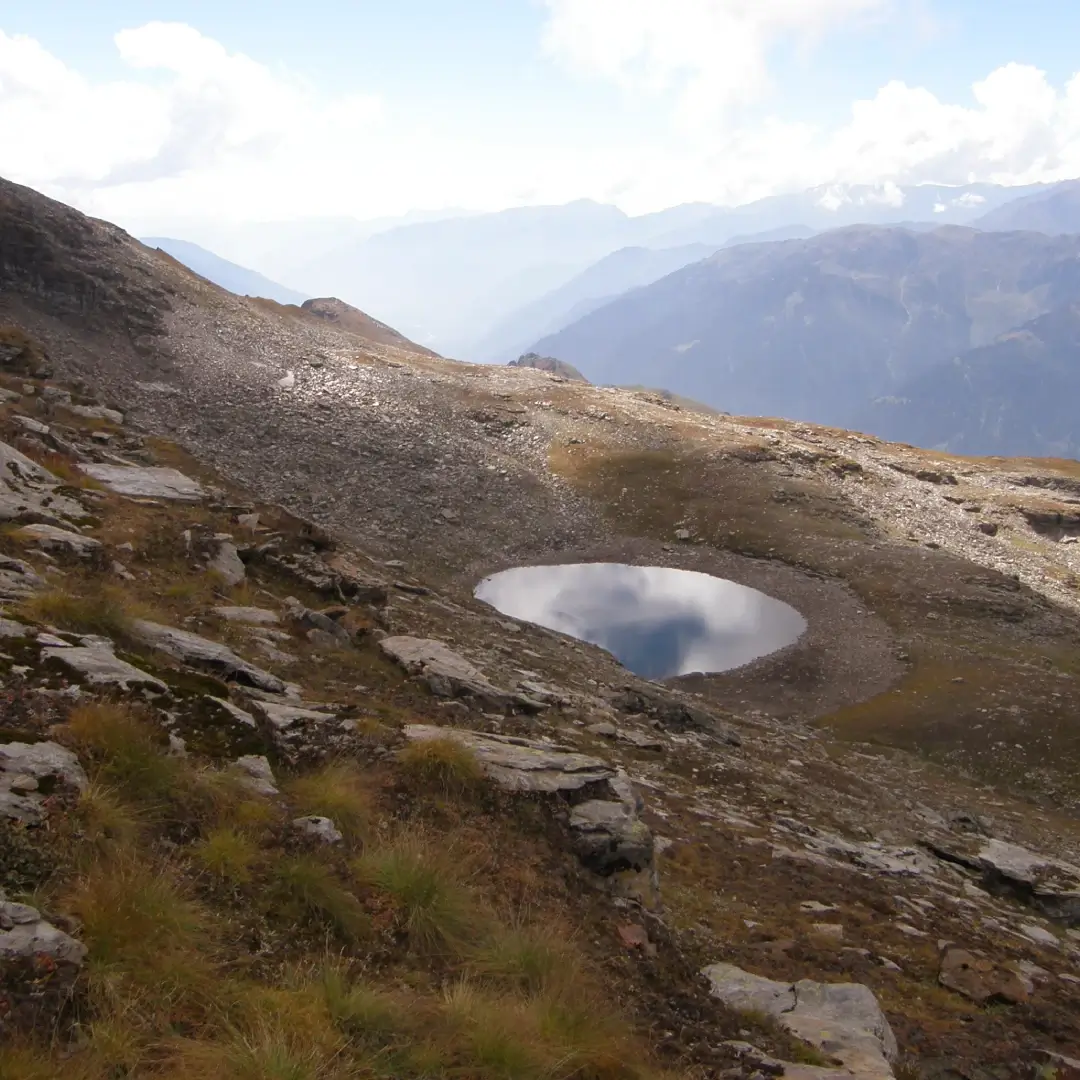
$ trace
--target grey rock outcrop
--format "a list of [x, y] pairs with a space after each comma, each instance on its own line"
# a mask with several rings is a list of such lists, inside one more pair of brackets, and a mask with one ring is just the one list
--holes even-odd
[[862, 1080], [887, 1080], [893, 1076], [891, 1064], [898, 1057], [898, 1047], [891, 1028], [874, 995], [865, 985], [853, 983], [831, 984], [802, 980], [792, 984], [756, 976], [731, 964], [717, 963], [704, 969], [712, 995], [733, 1009], [760, 1012], [772, 1017], [794, 1036], [839, 1060], [852, 1075]]
[[993, 838], [985, 840], [930, 841], [927, 846], [939, 857], [967, 868], [980, 876], [983, 888], [993, 893], [1003, 894], [1028, 905], [1048, 917], [1073, 926], [1080, 926], [1080, 867], [1033, 851], [1016, 844]]
[[56, 490], [63, 484], [59, 478], [7, 443], [0, 442], [0, 521], [46, 521], [51, 523], [78, 520], [86, 516], [86, 510], [74, 499]]
[[143, 643], [191, 666], [205, 669], [229, 681], [251, 686], [273, 693], [284, 693], [287, 685], [280, 678], [246, 661], [226, 646], [196, 634], [146, 620], [137, 620], [133, 625], [133, 635]]
[[532, 740], [429, 725], [407, 725], [403, 731], [410, 741], [448, 739], [458, 742], [473, 753], [487, 776], [500, 786], [510, 791], [551, 793], [577, 791], [590, 785], [604, 785], [616, 777], [615, 769], [600, 759]]
[[112, 491], [125, 496], [140, 498], [154, 498], [188, 502], [196, 502], [205, 498], [207, 493], [197, 481], [172, 468], [95, 464], [85, 464], [80, 466], [83, 471]]
[[74, 791], [83, 791], [87, 785], [88, 779], [75, 754], [54, 742], [27, 743], [12, 742], [0, 744], [0, 816], [31, 824], [42, 821], [44, 800], [59, 786]]
[[276, 625], [280, 621], [276, 612], [264, 608], [239, 606], [218, 606], [213, 609], [214, 613], [227, 621], [250, 625]]
[[45, 585], [29, 563], [8, 556], [0, 555], [0, 599], [12, 600], [25, 598]]
[[650, 829], [638, 817], [632, 804], [603, 800], [590, 800], [573, 807], [570, 818], [570, 827], [575, 836], [575, 849], [584, 864], [596, 872], [604, 875], [625, 869], [644, 870], [652, 866], [654, 851], [653, 837]]
[[383, 639], [379, 644], [383, 653], [411, 674], [421, 678], [436, 696], [447, 698], [465, 697], [475, 699], [489, 708], [507, 709], [513, 704], [514, 696], [496, 687], [469, 661], [439, 641], [409, 636], [396, 636]]

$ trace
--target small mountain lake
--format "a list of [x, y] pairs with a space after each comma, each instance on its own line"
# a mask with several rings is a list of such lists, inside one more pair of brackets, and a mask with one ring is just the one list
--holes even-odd
[[633, 672], [647, 679], [661, 679], [693, 673], [717, 673], [737, 668], [796, 642], [806, 628], [806, 620], [793, 607], [751, 588], [700, 572], [602, 562], [515, 568], [487, 577], [476, 587], [475, 596], [506, 615], [556, 631], [603, 648]]

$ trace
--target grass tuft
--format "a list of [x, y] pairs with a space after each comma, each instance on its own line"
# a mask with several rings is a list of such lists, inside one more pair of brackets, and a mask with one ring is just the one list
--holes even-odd
[[470, 970], [484, 980], [501, 984], [529, 995], [560, 992], [574, 985], [581, 976], [581, 960], [565, 927], [552, 923], [535, 926], [516, 925], [497, 929], [492, 937], [475, 951], [470, 962]]
[[63, 734], [91, 759], [91, 772], [95, 779], [113, 788], [124, 800], [159, 807], [173, 797], [190, 770], [184, 760], [166, 755], [167, 741], [165, 735], [134, 707], [123, 703], [97, 702], [75, 707]]
[[459, 868], [446, 848], [437, 848], [419, 833], [405, 833], [385, 846], [366, 854], [354, 865], [360, 878], [386, 893], [400, 909], [405, 929], [412, 944], [424, 950], [442, 950], [459, 951], [477, 940], [483, 928], [483, 920], [478, 914], [475, 900], [461, 880]]
[[250, 838], [234, 828], [224, 826], [213, 829], [204, 839], [194, 846], [193, 852], [197, 861], [213, 878], [235, 885], [246, 885], [253, 879], [253, 867], [260, 856], [260, 849]]
[[133, 620], [142, 614], [141, 609], [119, 588], [108, 585], [101, 585], [85, 593], [74, 593], [64, 589], [53, 589], [35, 594], [19, 604], [20, 613], [32, 621], [50, 624], [67, 631], [106, 636], [118, 643], [129, 639]]
[[277, 914], [291, 915], [298, 919], [309, 919], [327, 925], [344, 939], [353, 942], [362, 941], [370, 935], [370, 921], [358, 899], [341, 884], [330, 867], [312, 857], [293, 857], [277, 860], [272, 865], [272, 871], [283, 908]]
[[452, 738], [438, 738], [413, 741], [398, 753], [398, 764], [413, 788], [426, 792], [437, 792], [447, 796], [461, 796], [475, 791], [481, 786], [484, 774], [475, 754], [467, 747]]

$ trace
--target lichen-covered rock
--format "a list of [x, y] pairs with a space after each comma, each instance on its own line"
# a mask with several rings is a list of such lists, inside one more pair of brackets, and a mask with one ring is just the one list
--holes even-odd
[[447, 698], [461, 697], [474, 698], [493, 709], [507, 709], [513, 704], [514, 696], [496, 687], [475, 666], [440, 641], [409, 636], [385, 637], [379, 644], [384, 654], [397, 663], [410, 674], [421, 677], [436, 696]]
[[226, 586], [234, 587], [242, 583], [246, 577], [246, 570], [235, 545], [230, 542], [222, 541], [218, 545], [215, 553], [208, 563], [208, 569], [219, 576]]
[[793, 983], [781, 982], [758, 976], [730, 964], [718, 963], [704, 969], [712, 995], [733, 1009], [763, 1013], [773, 1018], [793, 1035], [842, 1062], [851, 1075], [862, 1080], [887, 1080], [893, 1076], [890, 1063], [897, 1059], [898, 1049], [894, 1035], [872, 991], [864, 985], [854, 983], [832, 984], [803, 980]]
[[70, 998], [77, 975], [86, 957], [87, 949], [83, 944], [45, 919], [37, 909], [25, 904], [7, 901], [0, 891], [0, 1040], [19, 1032], [51, 1031]]
[[190, 632], [145, 620], [135, 620], [132, 629], [134, 636], [143, 643], [187, 664], [210, 671], [226, 680], [255, 687], [273, 693], [284, 693], [286, 687], [283, 680], [243, 659], [227, 646]]

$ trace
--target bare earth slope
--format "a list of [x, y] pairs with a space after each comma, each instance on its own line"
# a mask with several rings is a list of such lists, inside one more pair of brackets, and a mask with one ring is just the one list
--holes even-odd
[[[660, 895], [620, 901], [663, 942], [655, 971], [655, 1000], [639, 987], [634, 1001], [656, 1046], [674, 1040], [678, 1075], [715, 1076], [710, 1015], [689, 1004], [702, 985], [687, 975], [683, 1037], [663, 1033], [676, 985], [659, 970], [675, 955], [690, 965], [721, 960], [779, 979], [855, 980], [874, 988], [918, 1076], [1025, 1076], [1039, 1049], [1080, 1054], [1077, 942], [1069, 929], [1080, 920], [1031, 886], [983, 865], [978, 849], [993, 837], [1074, 862], [1080, 859], [1080, 717], [1080, 544], [1080, 466], [1075, 462], [947, 458], [831, 429], [686, 412], [654, 395], [592, 387], [526, 368], [469, 366], [386, 345], [221, 292], [112, 228], [14, 185], [0, 185], [0, 317], [45, 342], [52, 376], [124, 410], [129, 429], [168, 437], [249, 498], [281, 505], [326, 530], [372, 565], [404, 561], [415, 585], [394, 590], [380, 620], [384, 633], [436, 639], [463, 653], [496, 687], [542, 682], [566, 702], [507, 723], [506, 732], [544, 734], [623, 765], [646, 798], [645, 821], [674, 844], [659, 858]], [[470, 597], [482, 575], [519, 563], [599, 558], [701, 569], [753, 585], [798, 607], [810, 624], [801, 642], [742, 671], [662, 687], [633, 678], [599, 650], [500, 617]], [[991, 974], [1019, 964], [1031, 992], [971, 996], [944, 985], [939, 938], [989, 956]], [[633, 733], [659, 732], [654, 749], [589, 730], [607, 717]], [[492, 721], [479, 710], [426, 715], [474, 729]]]

